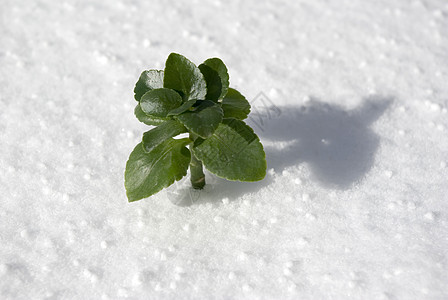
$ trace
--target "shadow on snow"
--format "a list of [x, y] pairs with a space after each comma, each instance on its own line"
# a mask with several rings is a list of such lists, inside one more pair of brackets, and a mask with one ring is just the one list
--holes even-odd
[[[359, 107], [347, 111], [340, 107], [313, 99], [304, 106], [266, 107], [253, 110], [247, 123], [254, 128], [264, 145], [268, 167], [279, 174], [288, 167], [306, 163], [312, 172], [312, 180], [316, 180], [324, 187], [343, 190], [348, 189], [361, 180], [369, 171], [373, 165], [376, 152], [379, 146], [380, 138], [369, 126], [382, 116], [392, 102], [392, 98], [373, 96], [365, 99]], [[188, 206], [194, 203], [219, 202], [225, 197], [232, 201], [246, 194], [257, 191], [264, 187], [268, 188], [273, 179], [269, 173], [262, 181], [251, 183], [227, 181], [207, 173], [206, 178], [207, 182], [206, 189], [202, 191], [182, 190], [184, 200], [171, 201], [180, 206]], [[189, 185], [189, 177], [183, 182]]]

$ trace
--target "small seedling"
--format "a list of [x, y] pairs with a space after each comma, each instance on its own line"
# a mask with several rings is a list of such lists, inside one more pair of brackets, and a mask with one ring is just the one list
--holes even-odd
[[[250, 105], [243, 95], [236, 90], [229, 87], [229, 76], [225, 64], [218, 58], [209, 58], [198, 67], [182, 55], [171, 53], [168, 58], [164, 70], [152, 70], [144, 71], [135, 85], [134, 96], [138, 103], [134, 111], [138, 120], [148, 125], [158, 126], [143, 134], [142, 142], [135, 147], [127, 161], [125, 173], [125, 184], [128, 200], [132, 202], [151, 196], [185, 176], [190, 166], [192, 188], [202, 189], [205, 184], [204, 166], [213, 174], [226, 179], [236, 181], [257, 181], [263, 179], [266, 173], [265, 153], [258, 137], [250, 127], [242, 121], [247, 117], [250, 111]], [[188, 132], [188, 137], [180, 138], [174, 137]]]

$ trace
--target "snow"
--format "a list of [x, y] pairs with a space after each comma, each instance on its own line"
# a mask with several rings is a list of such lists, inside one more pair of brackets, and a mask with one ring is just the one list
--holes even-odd
[[[0, 135], [0, 299], [432, 299], [448, 299], [448, 155], [448, 63], [448, 4], [444, 0], [312, 1], [130, 1], [19, 1], [3, 0], [0, 12]], [[147, 127], [134, 119], [133, 87], [143, 69], [162, 68], [169, 52], [179, 52], [197, 63], [214, 56], [222, 58], [229, 68], [231, 84], [253, 102], [250, 122], [265, 146], [269, 171], [264, 181], [253, 183], [228, 182], [206, 173], [207, 186], [203, 192], [192, 191], [185, 180], [148, 199], [129, 204], [125, 197], [123, 173], [127, 157]]]

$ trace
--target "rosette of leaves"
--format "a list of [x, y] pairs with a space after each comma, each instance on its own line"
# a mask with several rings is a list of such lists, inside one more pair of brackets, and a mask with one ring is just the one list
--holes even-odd
[[[125, 177], [126, 194], [130, 202], [146, 198], [169, 186], [186, 175], [190, 167], [192, 188], [201, 189], [205, 186], [204, 166], [212, 173], [225, 179], [237, 181], [257, 181], [263, 179], [266, 173], [265, 153], [258, 137], [244, 121], [250, 112], [250, 105], [243, 95], [236, 90], [229, 87], [229, 76], [225, 64], [218, 58], [211, 58], [197, 66], [180, 54], [172, 53], [168, 57], [164, 70], [147, 70], [142, 73], [134, 88], [136, 104], [135, 113], [138, 120], [148, 125], [156, 126], [143, 134], [142, 141], [134, 148], [126, 164]], [[188, 137], [176, 138], [177, 136], [188, 132]]]

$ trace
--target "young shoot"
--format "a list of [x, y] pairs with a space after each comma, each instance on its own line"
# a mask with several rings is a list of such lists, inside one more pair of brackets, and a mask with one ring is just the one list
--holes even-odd
[[[244, 122], [250, 111], [250, 105], [244, 96], [236, 90], [229, 87], [229, 76], [225, 64], [218, 58], [211, 58], [197, 66], [180, 54], [171, 53], [166, 62], [164, 70], [147, 70], [142, 73], [134, 88], [136, 104], [135, 113], [138, 120], [148, 125], [156, 126], [143, 134], [142, 140], [132, 151], [126, 164], [125, 177], [125, 187], [129, 202], [136, 201], [151, 196], [184, 177], [190, 167], [191, 184], [194, 189], [202, 189], [206, 183], [203, 168], [220, 177], [235, 181], [257, 181], [263, 179], [266, 173], [266, 162], [263, 147], [253, 129]], [[175, 138], [179, 135], [186, 133], [189, 137]]]

